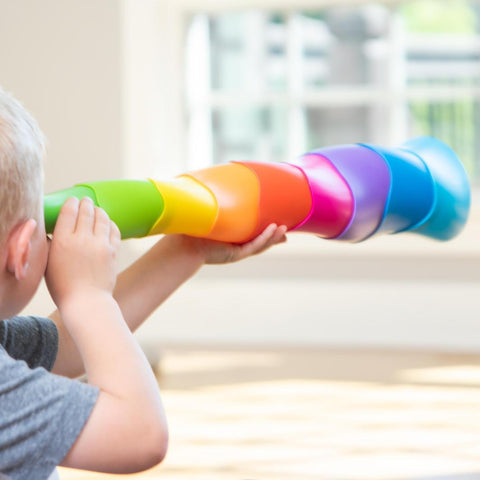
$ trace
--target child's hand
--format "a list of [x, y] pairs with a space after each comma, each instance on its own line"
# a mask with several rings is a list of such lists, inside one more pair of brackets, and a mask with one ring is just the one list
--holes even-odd
[[55, 303], [59, 306], [73, 295], [96, 291], [112, 293], [116, 279], [116, 256], [120, 243], [120, 233], [117, 227], [108, 217], [105, 211], [95, 206], [90, 198], [85, 198], [80, 202], [75, 198], [69, 198], [62, 207], [53, 235], [50, 247], [49, 259], [46, 272], [46, 282]]
[[186, 236], [182, 236], [182, 239], [186, 244], [188, 248], [192, 248], [201, 255], [205, 264], [221, 264], [235, 262], [263, 252], [275, 244], [284, 243], [287, 239], [286, 235], [287, 227], [274, 224], [270, 224], [261, 234], [249, 242], [241, 245], [198, 238]]

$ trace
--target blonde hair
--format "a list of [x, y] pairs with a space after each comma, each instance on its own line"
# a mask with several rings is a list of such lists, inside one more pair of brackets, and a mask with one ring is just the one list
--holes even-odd
[[45, 144], [44, 137], [36, 121], [15, 98], [0, 88], [0, 242], [4, 241], [6, 236], [15, 225], [30, 218], [38, 219], [43, 198], [43, 171], [42, 162], [45, 150]]

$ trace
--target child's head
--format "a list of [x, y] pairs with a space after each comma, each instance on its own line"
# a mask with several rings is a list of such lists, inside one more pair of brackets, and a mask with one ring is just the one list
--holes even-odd
[[45, 269], [48, 252], [48, 246], [44, 229], [43, 210], [43, 176], [42, 161], [44, 153], [44, 138], [36, 122], [17, 100], [0, 89], [0, 319], [15, 314], [25, 306], [37, 288]]

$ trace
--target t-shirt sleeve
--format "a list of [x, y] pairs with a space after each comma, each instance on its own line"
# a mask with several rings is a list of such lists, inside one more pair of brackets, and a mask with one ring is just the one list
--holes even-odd
[[49, 373], [55, 363], [58, 347], [58, 333], [55, 325], [50, 319], [30, 316], [0, 321], [0, 478], [31, 480], [39, 480], [48, 477], [52, 471], [63, 459], [75, 441], [89, 417], [98, 395], [99, 391], [96, 387]]
[[51, 371], [56, 358], [58, 347], [58, 333], [54, 322], [47, 318], [36, 317], [32, 316], [19, 316], [6, 320], [0, 321], [0, 343], [11, 357], [17, 360], [24, 360], [30, 368], [41, 367]]
[[0, 479], [3, 475], [10, 479], [35, 480], [46, 479], [54, 469], [63, 459], [77, 438], [89, 417], [99, 393], [98, 388], [81, 382], [49, 373], [42, 367], [31, 369], [25, 362], [11, 358], [4, 348], [0, 347]]

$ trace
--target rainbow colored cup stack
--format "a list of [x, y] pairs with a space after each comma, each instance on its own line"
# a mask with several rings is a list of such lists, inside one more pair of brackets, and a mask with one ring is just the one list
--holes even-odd
[[89, 197], [107, 212], [120, 229], [123, 238], [138, 237], [163, 233], [180, 233], [240, 244], [254, 238], [269, 224], [287, 225], [288, 230], [312, 233], [324, 238], [358, 243], [376, 234], [389, 234], [409, 231], [440, 240], [449, 240], [459, 233], [467, 221], [470, 205], [470, 186], [466, 172], [454, 151], [444, 143], [432, 137], [420, 137], [409, 141], [397, 148], [387, 148], [363, 143], [323, 148], [303, 155], [290, 163], [232, 162], [181, 175], [169, 181], [145, 180], [116, 180], [86, 183], [45, 196], [45, 217], [47, 232], [52, 232], [61, 206], [69, 196]]

